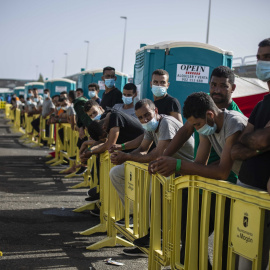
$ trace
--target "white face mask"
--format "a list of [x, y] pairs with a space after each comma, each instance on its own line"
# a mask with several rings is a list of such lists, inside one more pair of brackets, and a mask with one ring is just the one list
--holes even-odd
[[152, 89], [151, 89], [153, 94], [157, 97], [161, 97], [165, 95], [167, 92], [167, 87], [163, 86], [160, 86], [152, 85]]
[[88, 93], [90, 98], [92, 98], [96, 96], [96, 92], [94, 91], [89, 91]]
[[260, 59], [257, 63], [256, 70], [256, 74], [259, 79], [266, 82], [270, 80], [270, 61], [260, 61]]

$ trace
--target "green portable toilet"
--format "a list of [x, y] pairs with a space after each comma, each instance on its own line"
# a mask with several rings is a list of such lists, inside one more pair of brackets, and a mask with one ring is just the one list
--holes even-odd
[[68, 92], [71, 90], [76, 90], [76, 82], [72, 80], [66, 79], [51, 79], [53, 80], [49, 80], [45, 81], [45, 88], [50, 90], [50, 95], [51, 97], [55, 95], [59, 95], [60, 93], [64, 91]]
[[25, 87], [23, 86], [18, 86], [20, 87], [16, 87], [13, 89], [14, 95], [15, 93], [18, 98], [19, 96], [22, 95], [25, 97]]
[[37, 88], [38, 90], [38, 94], [42, 96], [43, 96], [44, 84], [45, 83], [39, 82], [30, 82], [26, 84], [25, 85], [25, 98], [27, 98], [28, 94], [28, 90], [31, 89]]
[[[78, 88], [82, 88], [84, 92], [84, 96], [88, 98], [89, 98], [88, 93], [88, 85], [91, 83], [96, 83], [98, 84], [100, 89], [99, 96], [101, 99], [105, 89], [104, 81], [102, 79], [103, 73], [103, 69], [94, 69], [96, 70], [91, 70], [83, 71], [79, 74], [78, 81]], [[122, 72], [116, 71], [115, 70], [115, 74], [117, 78], [115, 83], [115, 87], [122, 91], [124, 86], [128, 81], [128, 76]]]
[[194, 92], [202, 91], [208, 93], [210, 76], [214, 68], [221, 65], [232, 67], [232, 52], [226, 51], [208, 44], [193, 42], [178, 42], [172, 41], [170, 42], [163, 42], [152, 45], [147, 45], [142, 47], [136, 51], [136, 60], [134, 68], [134, 82], [137, 86], [138, 92], [140, 98], [148, 98], [153, 100], [153, 96], [150, 85], [151, 77], [152, 72], [157, 69], [165, 69], [169, 74], [169, 79], [170, 85], [167, 93], [178, 99], [182, 107], [187, 96]]

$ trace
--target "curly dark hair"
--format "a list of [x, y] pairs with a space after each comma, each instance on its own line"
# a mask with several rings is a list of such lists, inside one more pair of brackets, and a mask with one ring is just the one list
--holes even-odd
[[155, 106], [154, 102], [149, 99], [141, 99], [143, 100], [139, 100], [135, 105], [135, 110], [137, 110], [141, 108], [142, 106], [149, 105], [149, 108], [153, 110], [155, 110], [156, 107]]
[[270, 38], [267, 38], [263, 40], [257, 45], [260, 47], [265, 47], [270, 46]]
[[230, 84], [234, 84], [235, 80], [235, 76], [233, 72], [229, 67], [225, 66], [219, 66], [217, 67], [213, 70], [211, 75], [210, 80], [211, 81], [212, 76], [218, 77], [221, 78], [228, 78]]
[[90, 87], [94, 87], [97, 92], [99, 89], [99, 85], [96, 83], [91, 83], [88, 85], [88, 89]]
[[94, 106], [99, 106], [99, 104], [95, 101], [91, 99], [92, 100], [88, 100], [84, 105], [84, 111], [86, 112], [90, 111], [90, 109]]
[[123, 89], [128, 90], [133, 90], [133, 94], [135, 94], [137, 90], [137, 88], [135, 84], [131, 83], [127, 83], [124, 87]]
[[115, 68], [109, 66], [105, 67], [103, 69], [103, 76], [106, 70], [111, 71], [111, 70], [115, 71]]
[[201, 92], [197, 92], [188, 96], [184, 103], [183, 110], [183, 114], [186, 119], [187, 119], [192, 116], [195, 118], [200, 118], [204, 119], [208, 110], [216, 111], [216, 106], [213, 100], [207, 93]]

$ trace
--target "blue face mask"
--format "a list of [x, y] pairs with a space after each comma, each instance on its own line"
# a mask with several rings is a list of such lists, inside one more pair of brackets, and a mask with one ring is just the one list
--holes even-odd
[[217, 128], [217, 126], [214, 122], [214, 126], [209, 126], [207, 123], [207, 117], [206, 120], [206, 124], [198, 130], [196, 131], [200, 134], [205, 136], [209, 136], [214, 134]]
[[43, 95], [45, 100], [47, 98], [49, 97], [48, 94], [45, 94]]
[[29, 99], [27, 102], [27, 105], [31, 105], [32, 103], [31, 99], [30, 101]]
[[28, 97], [32, 97], [33, 95], [34, 94], [30, 93], [29, 92]]
[[132, 97], [128, 97], [122, 96], [123, 103], [127, 105], [131, 104], [133, 101]]
[[257, 63], [256, 70], [256, 74], [259, 79], [266, 82], [270, 80], [270, 61], [258, 61]]
[[163, 86], [160, 86], [152, 85], [152, 89], [151, 89], [153, 94], [157, 97], [161, 97], [165, 95], [167, 92], [167, 88]]
[[96, 96], [96, 95], [95, 91], [89, 91], [88, 93], [90, 98], [92, 98]]
[[95, 116], [92, 120], [100, 120], [102, 115], [103, 114], [99, 114]]
[[61, 108], [61, 106], [56, 107], [57, 110], [59, 111]]
[[159, 122], [159, 120], [158, 122], [154, 116], [153, 119], [148, 122], [144, 124], [142, 124], [142, 127], [147, 131], [155, 131], [157, 129]]
[[113, 87], [115, 83], [115, 79], [105, 79], [105, 86], [108, 88], [112, 88]]
[[34, 98], [34, 102], [38, 102], [38, 98]]

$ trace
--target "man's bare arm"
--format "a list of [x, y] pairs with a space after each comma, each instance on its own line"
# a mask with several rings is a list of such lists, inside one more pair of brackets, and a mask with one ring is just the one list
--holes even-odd
[[187, 121], [186, 122], [178, 131], [166, 149], [163, 155], [166, 156], [173, 156], [185, 143], [192, 135], [194, 130], [193, 126]]

